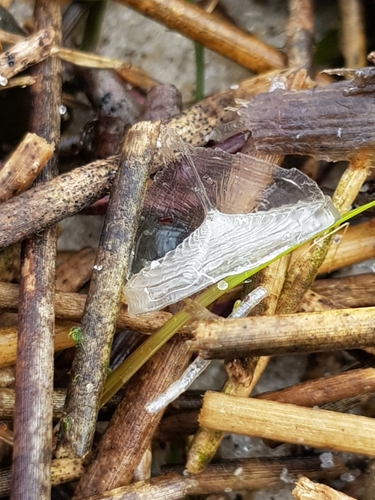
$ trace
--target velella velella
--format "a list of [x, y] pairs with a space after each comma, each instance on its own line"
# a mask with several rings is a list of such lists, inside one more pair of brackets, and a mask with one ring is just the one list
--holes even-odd
[[[254, 268], [271, 260], [284, 251], [309, 239], [333, 224], [340, 217], [330, 199], [323, 194], [315, 182], [296, 169], [287, 170], [255, 158], [240, 154], [232, 155], [219, 150], [186, 147], [176, 161], [168, 164], [155, 178], [151, 193], [145, 203], [146, 216], [169, 223], [174, 229], [174, 235], [166, 245], [168, 252], [163, 256], [157, 255], [130, 278], [124, 290], [130, 314], [137, 314], [159, 309], [183, 299], [224, 278]], [[142, 230], [137, 240], [138, 250], [146, 240]], [[174, 249], [167, 247], [176, 244]]]

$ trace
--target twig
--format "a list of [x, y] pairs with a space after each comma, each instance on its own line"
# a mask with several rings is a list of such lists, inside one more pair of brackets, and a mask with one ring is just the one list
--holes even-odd
[[[312, 155], [318, 157], [328, 158], [332, 160], [347, 159], [360, 148], [366, 146], [373, 148], [375, 141], [375, 135], [373, 129], [375, 119], [372, 115], [375, 106], [372, 100], [372, 94], [346, 96], [345, 94], [351, 87], [353, 80], [302, 92], [280, 91], [276, 93], [266, 93], [256, 97], [239, 113], [243, 121], [243, 126], [251, 130], [257, 150], [264, 153]], [[299, 111], [302, 107], [305, 111], [302, 115]]]
[[374, 435], [375, 425], [373, 419], [361, 416], [336, 413], [331, 411], [306, 408], [288, 404], [250, 398], [241, 398], [208, 391], [204, 398], [204, 402], [199, 419], [201, 425], [211, 428], [238, 434], [255, 436], [308, 446], [362, 454], [374, 457], [375, 453], [374, 449], [375, 439]]
[[201, 356], [206, 359], [221, 358], [235, 358], [246, 355], [279, 355], [287, 353], [314, 352], [341, 349], [361, 348], [373, 345], [373, 326], [372, 319], [375, 309], [375, 308], [345, 309], [312, 313], [290, 314], [268, 317], [251, 317], [243, 319], [223, 319], [198, 322], [191, 327], [195, 340], [187, 342], [192, 350], [199, 350]]
[[163, 0], [140, 1], [136, 0], [121, 0], [122, 3], [158, 21], [172, 29], [177, 30], [188, 37], [254, 71], [263, 72], [272, 69], [282, 69], [285, 65], [285, 58], [278, 50], [262, 42], [253, 36], [246, 33], [213, 15], [208, 13], [192, 4], [181, 0], [175, 0], [167, 2]]
[[314, 312], [318, 312], [327, 310], [338, 309], [344, 309], [351, 306], [345, 306], [325, 296], [319, 294], [310, 289], [306, 292], [301, 301], [297, 312], [307, 312], [305, 313]]
[[[39, 236], [35, 235], [24, 243], [21, 276], [19, 320], [19, 333], [17, 354], [16, 402], [14, 418], [14, 429], [15, 433], [11, 490], [11, 496], [13, 500], [29, 498], [49, 499], [51, 492], [52, 413], [54, 302], [56, 246], [56, 228], [52, 227]], [[31, 89], [31, 102], [30, 129], [51, 143], [58, 144], [60, 132], [60, 119], [58, 108], [61, 102], [61, 66], [58, 60], [51, 58], [32, 69], [37, 82]], [[41, 29], [51, 37], [41, 37], [38, 42], [42, 49], [47, 41], [52, 42], [54, 33], [59, 41], [61, 20], [60, 8], [57, 3], [46, 0], [37, 0], [35, 6], [35, 20], [37, 29]], [[38, 182], [42, 184], [58, 174], [57, 155], [54, 155], [38, 177]], [[54, 30], [46, 31], [47, 26], [53, 26]]]
[[287, 30], [287, 45], [288, 63], [289, 67], [305, 68], [308, 74], [311, 76], [312, 68], [313, 43], [314, 21], [312, 0], [288, 0], [289, 12], [289, 16]]
[[[12, 326], [0, 328], [0, 368], [14, 364], [16, 362], [17, 344], [17, 326], [11, 327]], [[54, 346], [55, 351], [63, 350], [76, 345], [75, 341], [69, 334], [70, 330], [76, 325], [74, 323], [62, 322], [55, 325], [55, 334], [53, 338]]]
[[[81, 459], [54, 459], [51, 464], [51, 486], [55, 486], [63, 483], [77, 480], [81, 477], [85, 470]], [[10, 491], [11, 475], [11, 469], [2, 469], [0, 472], [0, 497], [3, 498], [8, 496]]]
[[[116, 322], [117, 328], [122, 329], [128, 328], [136, 330], [142, 333], [150, 333], [161, 327], [171, 316], [171, 314], [163, 311], [158, 311], [151, 313], [143, 314], [135, 317], [128, 314], [125, 306], [122, 305]], [[57, 292], [55, 295], [55, 313], [57, 318], [80, 322], [82, 318], [86, 299], [86, 295], [75, 293], [63, 293]], [[10, 309], [14, 311], [18, 308], [19, 301], [18, 297], [20, 288], [16, 285], [7, 283], [0, 283], [0, 309]]]
[[353, 396], [369, 393], [375, 390], [375, 368], [367, 368], [365, 369], [353, 370], [333, 376], [321, 378], [316, 380], [311, 380], [280, 390], [257, 395], [256, 397], [260, 399], [264, 399], [310, 407], [319, 406], [336, 401], [349, 398]]
[[25, 39], [19, 42], [9, 50], [0, 55], [0, 85], [4, 86], [7, 85], [9, 79], [18, 73], [24, 70], [30, 66], [45, 60], [50, 54], [53, 41], [54, 43], [55, 33], [51, 27], [45, 27], [32, 36]]
[[342, 31], [341, 36], [341, 40], [342, 50], [345, 61], [345, 67], [350, 68], [358, 68], [366, 66], [366, 51], [367, 53], [366, 42], [365, 25], [363, 13], [363, 4], [358, 0], [340, 0], [339, 5], [341, 13], [341, 27]]
[[95, 494], [130, 482], [141, 457], [150, 443], [164, 410], [152, 414], [146, 411], [145, 405], [159, 394], [165, 391], [170, 384], [182, 375], [190, 357], [183, 342], [173, 340], [162, 348], [141, 370], [132, 380], [127, 387], [126, 396], [119, 405], [101, 442], [98, 456], [88, 469], [78, 485], [75, 494], [75, 498]]
[[0, 217], [1, 222], [0, 249], [21, 240], [33, 233], [38, 233], [42, 230], [67, 217], [73, 215], [108, 193], [117, 170], [114, 157], [109, 159], [97, 161], [51, 180], [42, 185], [35, 187], [3, 204]]
[[314, 483], [306, 477], [303, 477], [298, 480], [294, 489], [292, 493], [294, 497], [298, 500], [354, 500], [354, 498], [347, 495], [341, 492], [335, 490], [327, 486], [328, 485]]
[[[286, 481], [293, 482], [301, 473], [313, 478], [336, 477], [346, 469], [337, 461], [328, 469], [321, 469], [321, 462], [318, 457], [305, 457], [301, 458], [285, 457], [269, 458], [255, 458], [243, 460], [236, 460], [210, 465], [200, 474], [193, 477], [186, 475], [181, 475], [181, 468], [177, 466], [165, 467], [173, 472], [145, 481], [122, 487], [95, 495], [87, 497], [87, 500], [148, 500], [152, 498], [156, 500], [182, 499], [189, 495], [207, 495], [213, 493], [220, 493], [224, 491], [257, 490], [266, 487], [279, 485]], [[179, 474], [172, 473], [178, 470]]]
[[316, 280], [312, 286], [313, 291], [329, 296], [333, 300], [338, 302], [346, 307], [356, 307], [375, 306], [375, 301], [373, 295], [375, 291], [375, 275], [372, 273], [367, 273], [339, 278], [323, 279]]
[[110, 350], [120, 304], [121, 291], [129, 265], [131, 253], [149, 174], [149, 168], [159, 131], [159, 123], [141, 122], [128, 131], [123, 148], [118, 172], [112, 190], [105, 223], [91, 281], [82, 323], [83, 336], [81, 345], [77, 347], [66, 404], [66, 415], [62, 420], [69, 425], [62, 425], [61, 438], [58, 451], [59, 456], [84, 456], [90, 449], [94, 435], [95, 425], [103, 384], [107, 374]]
[[39, 137], [35, 134], [27, 134], [12, 155], [4, 165], [0, 171], [0, 203], [4, 202], [10, 198], [19, 194], [27, 189], [38, 174], [45, 164], [51, 157], [53, 153], [54, 147], [48, 144], [46, 140]]

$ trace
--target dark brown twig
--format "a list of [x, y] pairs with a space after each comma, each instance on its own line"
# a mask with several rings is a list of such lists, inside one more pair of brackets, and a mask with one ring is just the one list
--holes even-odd
[[[53, 367], [54, 305], [56, 246], [56, 227], [51, 227], [42, 234], [33, 236], [24, 243], [21, 276], [19, 322], [19, 332], [17, 356], [16, 399], [14, 422], [15, 437], [11, 489], [11, 496], [13, 500], [30, 498], [50, 499], [51, 489], [52, 416]], [[61, 63], [56, 59], [51, 58], [32, 69], [37, 81], [31, 88], [31, 110], [30, 129], [49, 143], [58, 144], [60, 133], [60, 120], [58, 109], [61, 102]], [[56, 34], [55, 38], [58, 43], [60, 35], [61, 16], [59, 4], [47, 0], [37, 0], [35, 6], [35, 20], [37, 29], [45, 29], [52, 26]], [[38, 177], [38, 182], [43, 183], [57, 175], [57, 156], [54, 155]]]

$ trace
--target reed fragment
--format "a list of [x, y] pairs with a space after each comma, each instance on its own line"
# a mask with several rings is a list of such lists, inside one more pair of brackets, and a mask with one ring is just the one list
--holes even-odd
[[331, 488], [326, 485], [322, 484], [318, 484], [313, 482], [305, 477], [301, 477], [297, 482], [295, 487], [292, 493], [294, 497], [298, 500], [354, 500], [354, 498], [347, 495]]
[[55, 39], [55, 31], [50, 27], [51, 25], [42, 29], [35, 34], [21, 41], [0, 55], [0, 85], [3, 86], [7, 85], [9, 79], [27, 68], [48, 58], [51, 52], [52, 45]]
[[0, 170], [0, 203], [4, 202], [10, 198], [19, 194], [27, 189], [36, 177], [45, 164], [51, 157], [54, 150], [54, 146], [49, 144], [46, 140], [32, 133], [28, 133]]
[[[171, 318], [171, 314], [163, 311], [157, 311], [137, 316], [130, 316], [125, 305], [121, 304], [119, 313], [116, 320], [116, 325], [118, 329], [130, 328], [143, 333], [150, 333], [161, 327], [167, 320]], [[56, 318], [64, 319], [75, 322], [81, 322], [87, 295], [76, 293], [66, 293], [56, 292], [54, 305]], [[0, 283], [0, 309], [8, 309], [15, 312], [19, 306], [19, 288], [17, 285], [8, 283]]]
[[339, 5], [341, 16], [341, 46], [346, 68], [360, 68], [366, 66], [367, 42], [366, 44], [365, 24], [363, 8], [363, 4], [358, 0], [339, 0]]
[[369, 308], [332, 310], [314, 313], [286, 314], [269, 317], [250, 317], [242, 319], [222, 319], [197, 322], [190, 328], [195, 340], [187, 341], [191, 350], [198, 350], [201, 356], [206, 359], [232, 359], [246, 355], [274, 355], [326, 351], [341, 349], [353, 349], [373, 346], [374, 333], [373, 318], [375, 308]]
[[168, 1], [160, 0], [121, 0], [122, 4], [126, 5], [172, 29], [177, 31], [208, 48], [215, 51], [256, 72], [262, 72], [272, 69], [282, 69], [285, 65], [285, 58], [282, 53], [273, 47], [262, 42], [255, 37], [242, 31], [229, 23], [201, 9], [193, 4], [179, 0]]
[[184, 498], [188, 495], [207, 495], [226, 491], [257, 490], [267, 487], [281, 485], [286, 480], [291, 481], [295, 480], [302, 474], [311, 478], [337, 477], [345, 471], [345, 467], [339, 460], [335, 458], [330, 468], [322, 469], [320, 457], [287, 457], [273, 457], [230, 460], [220, 463], [212, 464], [199, 474], [194, 476], [183, 473], [181, 466], [166, 466], [162, 468], [168, 473], [146, 481], [138, 482], [86, 497], [89, 500], [147, 500], [151, 498], [159, 500], [180, 499]]
[[364, 273], [366, 274], [361, 274], [339, 278], [323, 279], [316, 280], [312, 286], [312, 290], [323, 295], [329, 296], [331, 300], [338, 302], [345, 307], [364, 307], [375, 306], [375, 275], [372, 273]]
[[[55, 486], [67, 482], [78, 480], [84, 472], [85, 469], [82, 460], [77, 458], [75, 459], [56, 459], [51, 461], [51, 486]], [[11, 469], [0, 469], [0, 498], [6, 497], [10, 494], [11, 473]]]
[[210, 428], [232, 433], [260, 437], [274, 440], [319, 448], [356, 453], [374, 457], [375, 432], [375, 424], [372, 418], [355, 415], [344, 414], [323, 410], [301, 407], [294, 405], [250, 398], [241, 398], [208, 391], [204, 398], [204, 402], [199, 418], [200, 424]]

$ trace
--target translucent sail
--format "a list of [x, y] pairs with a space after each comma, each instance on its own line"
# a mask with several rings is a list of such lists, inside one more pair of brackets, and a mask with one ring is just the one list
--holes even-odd
[[[230, 275], [238, 274], [267, 262], [291, 247], [307, 240], [334, 223], [339, 216], [330, 199], [324, 196], [314, 181], [295, 169], [286, 170], [244, 155], [232, 155], [217, 151], [198, 149], [190, 152], [189, 159], [166, 171], [157, 181], [160, 203], [170, 201], [174, 207], [171, 212], [190, 233], [176, 248], [145, 266], [129, 280], [124, 290], [131, 315], [159, 309], [185, 298]], [[201, 189], [211, 205], [202, 202]], [[198, 174], [200, 182], [196, 181], [191, 162]], [[168, 175], [173, 177], [172, 183], [166, 182]]]

